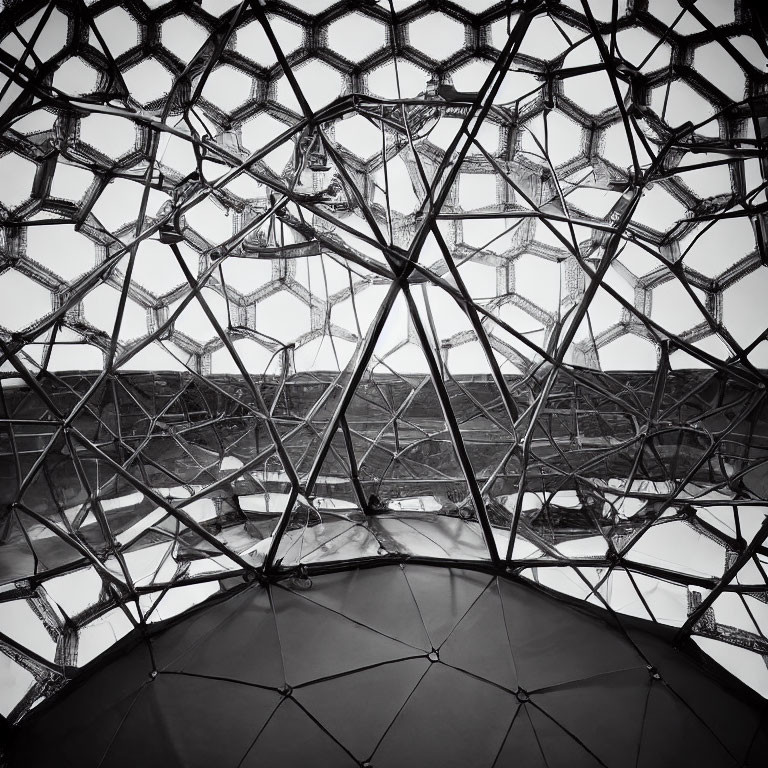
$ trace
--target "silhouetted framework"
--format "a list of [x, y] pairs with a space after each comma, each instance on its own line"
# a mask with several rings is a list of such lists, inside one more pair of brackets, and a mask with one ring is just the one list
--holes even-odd
[[600, 0], [436, 1], [29, 0], [5, 3], [0, 15], [0, 653], [0, 712], [13, 725], [124, 635], [149, 638], [153, 625], [252, 580], [253, 590], [349, 565], [448, 561], [532, 581], [606, 610], [619, 627], [627, 615], [657, 623], [660, 635], [690, 650], [694, 642], [763, 696], [768, 696], [768, 201], [768, 48], [763, 4], [744, 0]]

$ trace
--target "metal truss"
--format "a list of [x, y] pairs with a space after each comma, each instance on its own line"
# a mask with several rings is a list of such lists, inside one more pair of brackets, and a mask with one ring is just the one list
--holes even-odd
[[[677, 627], [679, 641], [693, 635], [733, 671], [768, 659], [767, 461], [768, 275], [768, 116], [766, 18], [758, 3], [656, 0], [465, 2], [288, 1], [8, 2], [0, 14], [0, 377], [3, 490], [0, 517], [0, 649], [14, 666], [14, 700], [4, 712], [14, 722], [120, 636], [176, 614], [239, 581], [371, 561], [480, 561], [606, 607]], [[768, 667], [754, 686], [768, 692]]]

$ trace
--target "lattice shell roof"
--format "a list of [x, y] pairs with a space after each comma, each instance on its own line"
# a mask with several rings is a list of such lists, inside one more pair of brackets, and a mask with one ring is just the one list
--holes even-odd
[[130, 628], [176, 613], [221, 589], [230, 575], [352, 558], [409, 556], [490, 559], [558, 590], [695, 633], [707, 650], [765, 695], [768, 691], [765, 482], [768, 257], [766, 253], [767, 107], [765, 21], [757, 2], [525, 2], [123, 2], [8, 2], [0, 15], [0, 325], [3, 483], [0, 615], [1, 713], [15, 720]]

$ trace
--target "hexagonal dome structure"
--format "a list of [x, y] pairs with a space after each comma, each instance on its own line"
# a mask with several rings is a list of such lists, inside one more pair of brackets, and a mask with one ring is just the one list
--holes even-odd
[[763, 765], [768, 757], [768, 303], [768, 16], [758, 0], [205, 0], [51, 1], [6, 2], [0, 11], [0, 472], [0, 722], [8, 765], [213, 765]]

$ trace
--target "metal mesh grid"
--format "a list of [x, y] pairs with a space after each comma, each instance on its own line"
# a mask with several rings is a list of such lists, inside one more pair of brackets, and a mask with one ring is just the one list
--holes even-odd
[[1, 228], [0, 257], [3, 466], [1, 648], [11, 683], [4, 713], [14, 721], [122, 633], [175, 613], [225, 587], [229, 578], [360, 557], [482, 559], [613, 609], [676, 625], [762, 692], [768, 692], [765, 523], [766, 245], [766, 43], [758, 4], [714, 2], [246, 2], [8, 3], [0, 16]]

